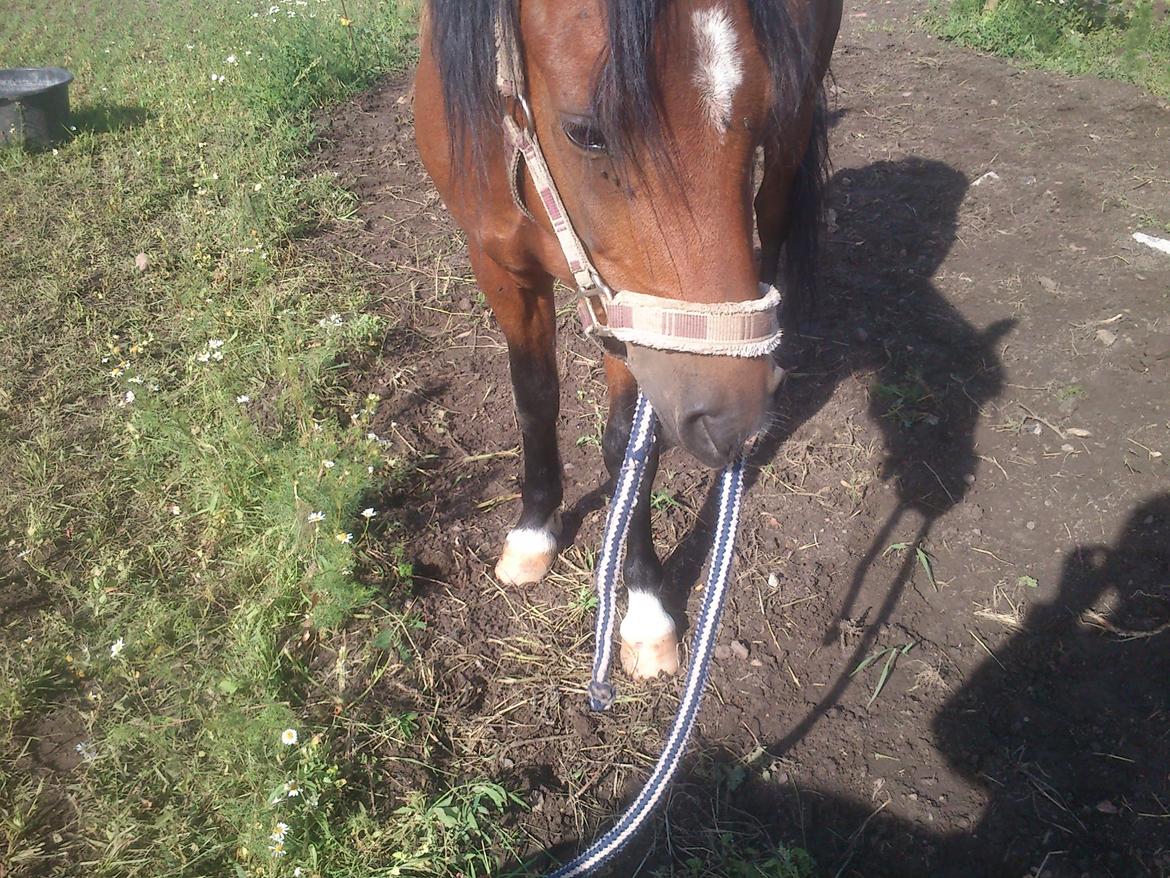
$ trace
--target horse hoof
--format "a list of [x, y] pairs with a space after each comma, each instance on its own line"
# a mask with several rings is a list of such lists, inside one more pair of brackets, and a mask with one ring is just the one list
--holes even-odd
[[663, 673], [669, 676], [677, 675], [679, 668], [679, 643], [677, 637], [672, 632], [656, 640], [629, 642], [622, 640], [620, 653], [623, 669], [632, 677], [639, 680], [652, 679]]
[[517, 586], [538, 583], [553, 565], [557, 552], [557, 538], [549, 531], [529, 529], [522, 530], [518, 529], [510, 533], [505, 543], [501, 557], [495, 568], [495, 576], [501, 583]]

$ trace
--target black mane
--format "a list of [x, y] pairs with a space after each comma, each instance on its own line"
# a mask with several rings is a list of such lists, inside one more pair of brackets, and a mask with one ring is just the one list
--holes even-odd
[[[496, 21], [505, 21], [504, 32], [519, 36], [518, 0], [431, 0], [432, 45], [439, 68], [453, 155], [467, 151], [479, 161], [483, 156], [482, 144], [489, 134], [498, 131], [504, 106], [496, 84]], [[671, 0], [607, 0], [607, 52], [594, 89], [592, 112], [616, 163], [637, 166], [636, 149], [642, 145], [671, 164], [668, 150], [664, 148], [661, 87], [653, 64], [654, 29]], [[769, 64], [775, 98], [772, 114], [774, 121], [788, 117], [813, 86], [815, 53], [789, 13], [788, 0], [747, 0], [757, 40]], [[811, 290], [811, 268], [815, 259], [816, 227], [820, 214], [820, 195], [826, 172], [822, 95], [817, 89], [817, 123], [793, 195], [793, 227], [798, 233], [786, 251], [790, 284]]]

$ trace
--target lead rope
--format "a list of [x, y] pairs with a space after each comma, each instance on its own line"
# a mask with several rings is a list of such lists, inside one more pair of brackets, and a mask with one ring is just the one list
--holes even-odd
[[[743, 483], [744, 460], [739, 456], [721, 472], [719, 480], [719, 508], [713, 552], [700, 612], [696, 623], [691, 662], [688, 669], [679, 708], [663, 750], [647, 783], [616, 825], [571, 862], [550, 874], [548, 878], [573, 878], [590, 875], [610, 861], [637, 834], [664, 795], [677, 770], [698, 714], [730, 577]], [[612, 704], [615, 689], [607, 680], [611, 658], [617, 567], [642, 478], [648, 453], [653, 444], [656, 419], [650, 403], [639, 393], [631, 434], [608, 516], [597, 571], [598, 602], [593, 677], [589, 686], [589, 703], [592, 710], [604, 710]]]

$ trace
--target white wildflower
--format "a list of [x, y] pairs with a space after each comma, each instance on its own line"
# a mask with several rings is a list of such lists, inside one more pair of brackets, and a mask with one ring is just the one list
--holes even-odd
[[237, 56], [234, 54], [230, 54], [224, 61], [229, 65], [236, 65], [238, 62]]
[[323, 461], [323, 466], [327, 469], [333, 469], [336, 465], [335, 461], [327, 459]]
[[361, 516], [368, 520], [373, 518], [377, 514], [373, 508], [367, 508], [361, 512]]
[[237, 404], [245, 405], [251, 402], [251, 398], [248, 394], [243, 394], [236, 397]]
[[286, 746], [293, 746], [297, 744], [298, 740], [298, 734], [296, 730], [292, 728], [286, 728], [281, 734], [281, 742]]
[[308, 514], [307, 521], [310, 523], [318, 523], [324, 521], [325, 515], [323, 511], [315, 511]]
[[339, 543], [348, 544], [352, 543], [353, 538], [352, 533], [339, 532], [335, 536], [335, 538]]
[[110, 656], [113, 658], [117, 658], [122, 652], [125, 646], [123, 638], [119, 638], [110, 646]]

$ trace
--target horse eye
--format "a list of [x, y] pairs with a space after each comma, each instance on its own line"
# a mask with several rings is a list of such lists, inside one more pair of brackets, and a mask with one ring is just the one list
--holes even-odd
[[563, 122], [562, 127], [568, 139], [578, 147], [588, 152], [601, 153], [606, 152], [608, 148], [605, 138], [600, 129], [585, 121], [572, 120]]

